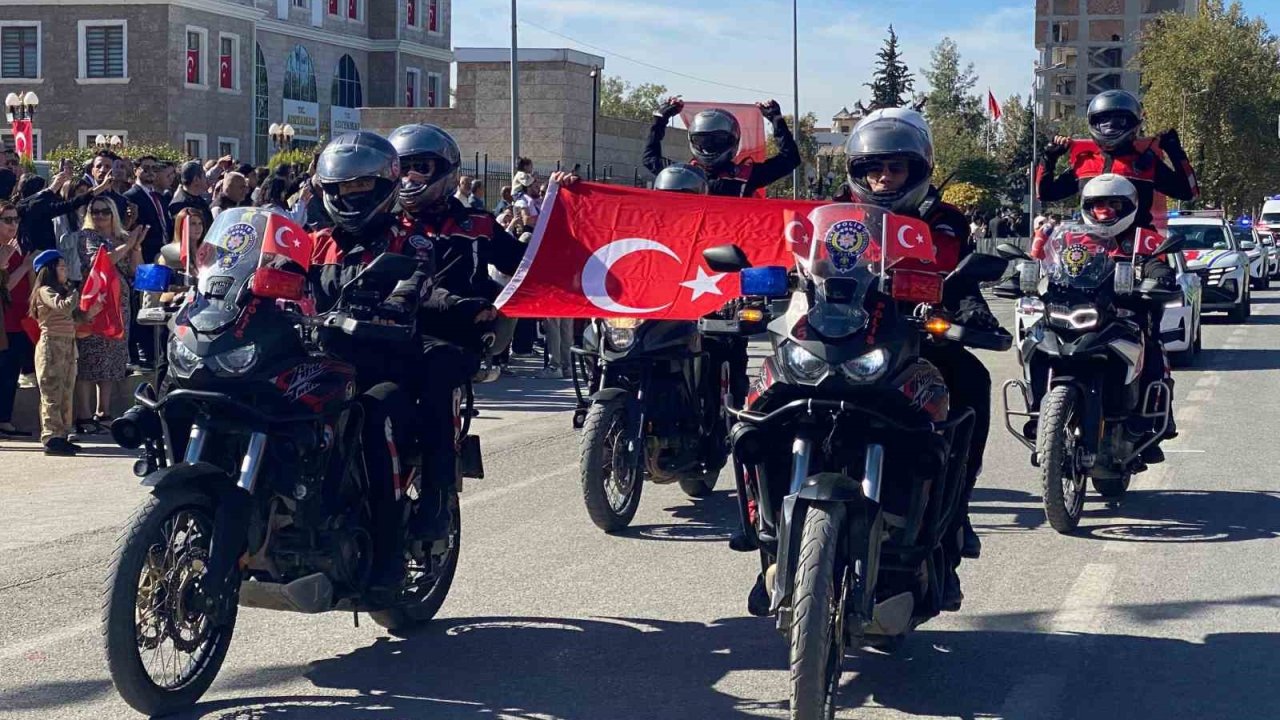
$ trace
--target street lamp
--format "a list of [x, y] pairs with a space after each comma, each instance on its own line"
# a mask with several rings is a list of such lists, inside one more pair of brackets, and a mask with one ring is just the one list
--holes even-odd
[[95, 148], [100, 149], [106, 149], [109, 145], [109, 141], [107, 137], [102, 134], [98, 134], [95, 138], [94, 142]]
[[6, 112], [6, 117], [9, 122], [17, 120], [33, 120], [40, 101], [35, 92], [28, 91], [26, 92], [12, 92], [7, 95], [5, 100]]
[[291, 146], [294, 137], [296, 133], [295, 129], [288, 123], [282, 124], [272, 123], [267, 131], [279, 150], [288, 150]]
[[124, 142], [120, 136], [116, 135], [112, 135], [109, 140], [109, 143], [113, 150], [119, 150], [123, 146]]
[[1037, 162], [1038, 128], [1037, 124], [1040, 101], [1039, 92], [1040, 80], [1042, 76], [1066, 68], [1066, 63], [1059, 63], [1043, 68], [1037, 63], [1033, 67], [1032, 108], [1032, 160], [1029, 178], [1030, 201], [1028, 210], [1030, 216], [1034, 219], [1036, 204], [1036, 172]]
[[590, 179], [594, 179], [594, 173], [597, 166], [597, 120], [599, 105], [600, 82], [601, 68], [594, 66], [590, 74], [593, 84], [593, 91], [591, 125], [591, 143], [590, 164], [589, 168], [592, 175]]

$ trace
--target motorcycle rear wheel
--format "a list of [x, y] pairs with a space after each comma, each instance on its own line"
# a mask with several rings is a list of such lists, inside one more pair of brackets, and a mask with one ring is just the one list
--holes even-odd
[[429, 567], [406, 552], [406, 576], [402, 594], [405, 599], [389, 609], [369, 613], [371, 619], [395, 635], [404, 634], [432, 620], [439, 611], [447, 597], [456, 573], [460, 553], [461, 537], [461, 518], [457, 490], [451, 490], [449, 494], [450, 524], [443, 552], [433, 554], [431, 549], [427, 550]]
[[614, 533], [626, 528], [632, 520], [638, 508], [644, 479], [644, 470], [637, 463], [636, 454], [627, 451], [628, 436], [627, 398], [619, 397], [593, 404], [588, 412], [581, 440], [580, 470], [584, 504], [593, 523], [606, 533]]
[[1131, 475], [1127, 473], [1121, 478], [1093, 478], [1092, 483], [1096, 492], [1103, 497], [1109, 499], [1117, 499], [1121, 497], [1126, 493], [1130, 483]]
[[1069, 534], [1077, 528], [1083, 511], [1087, 483], [1077, 461], [1078, 419], [1076, 415], [1077, 392], [1074, 387], [1062, 385], [1052, 389], [1043, 401], [1039, 425], [1038, 452], [1045, 512], [1051, 526], [1060, 533]]
[[[215, 628], [207, 615], [189, 606], [207, 563], [215, 513], [214, 503], [208, 496], [182, 488], [158, 490], [143, 502], [121, 534], [104, 587], [102, 613], [104, 647], [109, 673], [120, 697], [136, 711], [148, 715], [169, 714], [194, 705], [213, 682], [225, 658], [235, 626], [237, 606], [232, 602], [225, 624]], [[172, 671], [173, 677], [155, 675]]]
[[795, 576], [794, 611], [790, 635], [791, 696], [789, 717], [793, 720], [831, 720], [834, 716], [840, 678], [842, 674], [845, 645], [845, 618], [849, 561], [845, 556], [846, 506], [840, 503], [815, 503], [807, 508], [803, 527], [799, 559]]

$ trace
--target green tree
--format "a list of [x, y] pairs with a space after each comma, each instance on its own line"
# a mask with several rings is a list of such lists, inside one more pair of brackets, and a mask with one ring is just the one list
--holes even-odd
[[669, 92], [666, 86], [652, 83], [645, 83], [635, 86], [616, 76], [610, 76], [602, 79], [600, 87], [600, 114], [609, 117], [646, 121], [651, 120], [654, 111]]
[[897, 37], [894, 27], [889, 25], [889, 34], [877, 55], [876, 68], [871, 82], [864, 85], [872, 90], [872, 101], [869, 109], [901, 107], [911, 95], [914, 84], [914, 79], [908, 67], [902, 59]]
[[1141, 66], [1145, 113], [1148, 134], [1175, 127], [1195, 167], [1204, 202], [1234, 212], [1247, 210], [1280, 185], [1280, 164], [1263, 160], [1280, 154], [1280, 143], [1276, 136], [1276, 119], [1280, 111], [1280, 75], [1277, 71], [1277, 40], [1262, 19], [1248, 17], [1238, 1], [1225, 6], [1222, 0], [1205, 0], [1197, 15], [1166, 14], [1150, 25], [1142, 40], [1142, 48], [1135, 61]]
[[927, 100], [924, 111], [931, 120], [935, 117], [949, 115], [964, 115], [981, 120], [983, 111], [980, 99], [973, 93], [978, 81], [972, 63], [962, 65], [958, 47], [949, 37], [944, 37], [931, 53], [931, 66], [921, 72], [929, 84], [929, 91], [922, 96]]

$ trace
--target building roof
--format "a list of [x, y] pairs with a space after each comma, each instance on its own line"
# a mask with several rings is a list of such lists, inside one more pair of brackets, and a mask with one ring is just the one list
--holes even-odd
[[846, 107], [842, 107], [833, 117], [833, 120], [848, 119], [853, 117]]
[[[569, 62], [589, 67], [604, 67], [606, 58], [571, 49], [563, 48], [522, 48], [518, 49], [518, 61], [523, 62]], [[454, 57], [457, 62], [490, 63], [510, 63], [510, 48], [454, 48]]]

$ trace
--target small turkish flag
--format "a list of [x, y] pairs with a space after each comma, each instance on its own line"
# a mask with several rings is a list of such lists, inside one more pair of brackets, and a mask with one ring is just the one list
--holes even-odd
[[923, 263], [933, 263], [936, 259], [936, 249], [932, 240], [929, 225], [921, 219], [898, 215], [886, 215], [883, 224], [883, 243], [886, 257], [890, 265], [902, 260], [917, 260]]
[[198, 65], [199, 63], [199, 50], [188, 50], [186, 62], [186, 82], [190, 84], [199, 84], [199, 79]]
[[124, 338], [124, 329], [122, 313], [120, 278], [115, 266], [111, 261], [105, 246], [99, 246], [90, 270], [84, 280], [79, 307], [81, 311], [89, 311], [98, 301], [98, 297], [102, 296], [102, 309], [88, 324], [87, 329], [91, 334], [118, 340]]
[[988, 108], [993, 121], [999, 121], [1002, 115], [1002, 111], [999, 104], [990, 89], [988, 91]]
[[231, 89], [234, 87], [232, 73], [232, 57], [228, 55], [222, 55], [220, 59], [219, 67], [220, 87], [226, 89]]
[[580, 182], [568, 187], [549, 186], [539, 222], [523, 262], [495, 304], [509, 317], [548, 317], [571, 318], [629, 317], [648, 319], [694, 320], [714, 311], [741, 295], [737, 275], [712, 271], [702, 259], [703, 249], [732, 242], [744, 251], [754, 266], [794, 264], [793, 243], [783, 238], [799, 238], [802, 230], [784, 226], [784, 211], [791, 210], [791, 217], [801, 218], [820, 203], [776, 199], [764, 200], [682, 194]]
[[11, 127], [15, 152], [21, 157], [31, 159], [33, 156], [33, 140], [32, 121], [29, 119], [13, 120]]
[[1165, 239], [1157, 232], [1144, 228], [1138, 228], [1136, 233], [1135, 242], [1135, 252], [1139, 255], [1152, 255]]
[[302, 273], [309, 270], [313, 253], [313, 239], [302, 227], [279, 213], [271, 212], [264, 232], [263, 255], [262, 264], [283, 268], [287, 260], [300, 265]]

